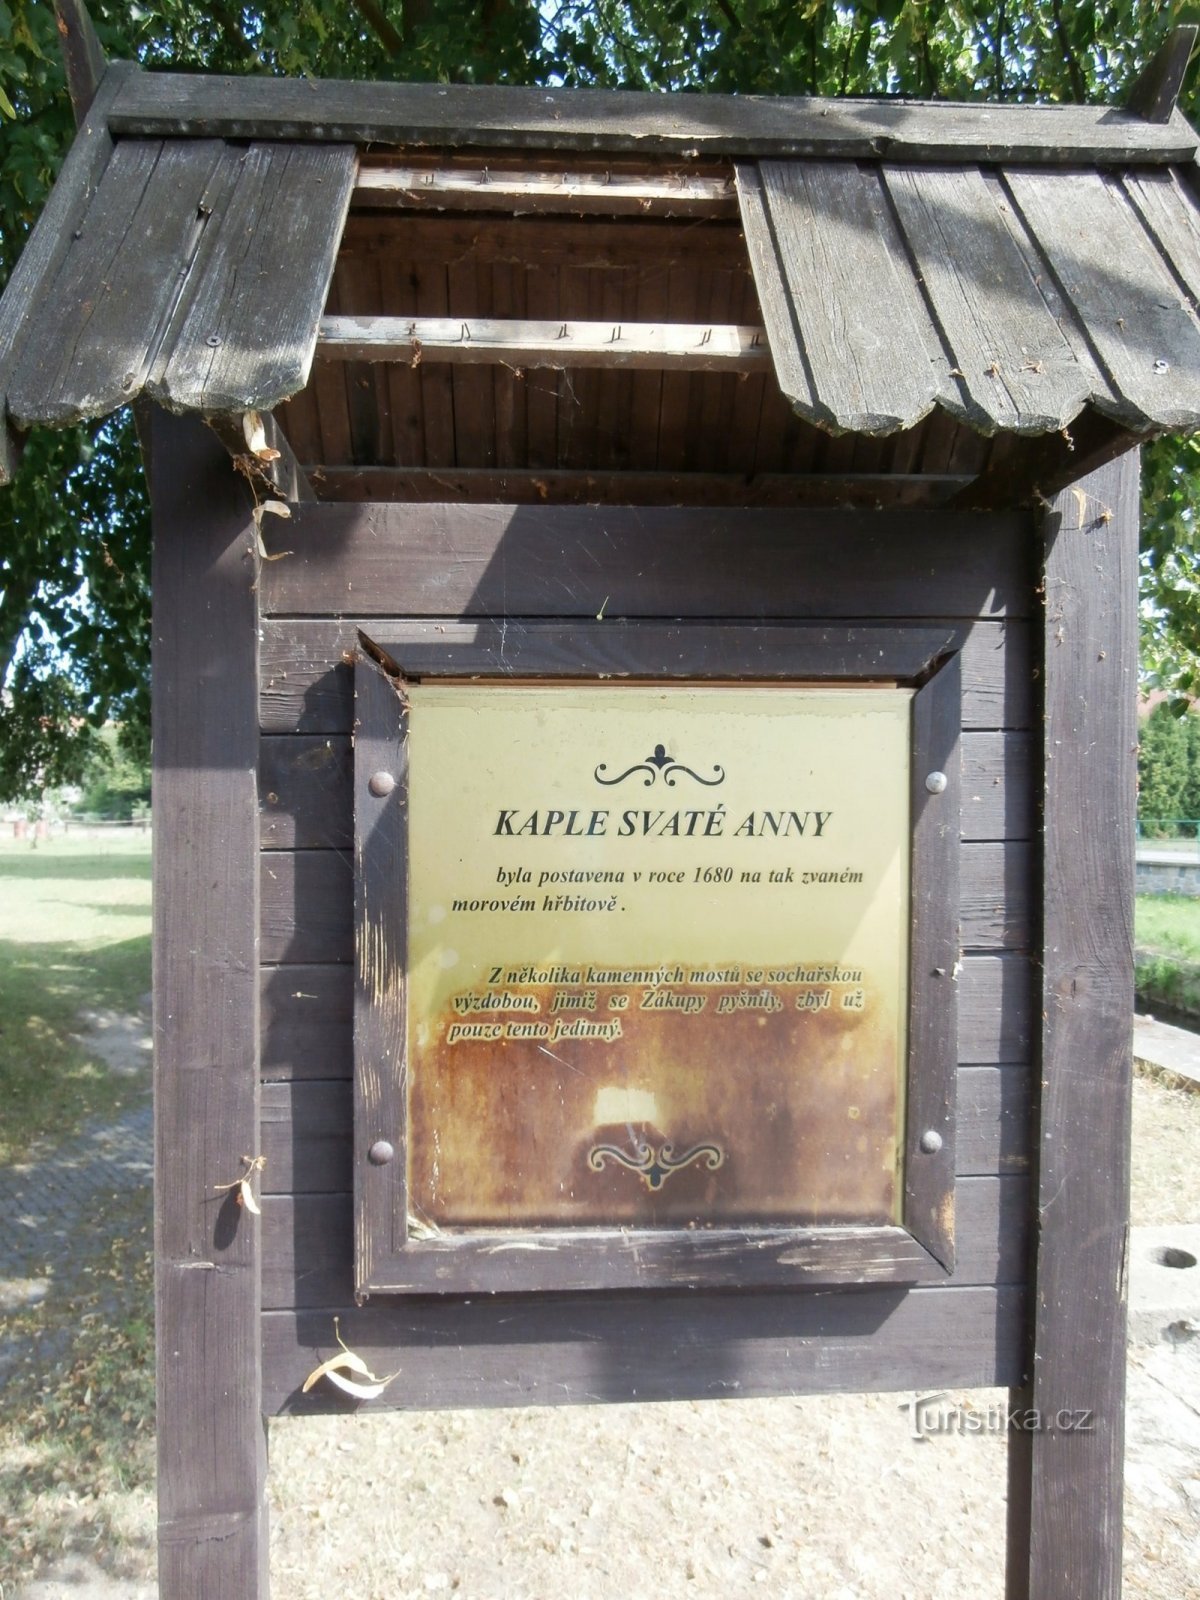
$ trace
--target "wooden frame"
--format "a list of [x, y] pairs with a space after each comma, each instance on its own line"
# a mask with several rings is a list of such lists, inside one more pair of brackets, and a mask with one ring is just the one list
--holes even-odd
[[[940, 1282], [953, 1271], [954, 1107], [957, 1026], [960, 667], [941, 634], [929, 629], [850, 629], [831, 642], [828, 629], [707, 625], [689, 638], [668, 626], [645, 623], [629, 631], [628, 675], [655, 681], [897, 681], [912, 685], [911, 900], [912, 910], [903, 1225], [662, 1229], [464, 1230], [417, 1237], [409, 1233], [405, 1167], [405, 1038], [406, 861], [407, 717], [403, 681], [432, 676], [503, 680], [518, 671], [491, 639], [463, 649], [396, 647], [365, 639], [355, 670], [356, 726], [354, 757], [357, 965], [355, 997], [355, 1143], [356, 1295], [651, 1287], [759, 1287], [791, 1284]], [[564, 661], [541, 671], [546, 682], [603, 676], [602, 626], [574, 628]]]
[[162, 1596], [265, 1595], [267, 1562], [266, 1443], [262, 1420], [261, 1231], [232, 1188], [259, 1150], [259, 1069], [257, 729], [258, 613], [252, 498], [214, 435], [200, 421], [151, 411], [149, 450], [154, 536], [153, 574], [154, 990], [155, 1194], [159, 1576]]
[[1135, 452], [1081, 480], [1048, 506], [1043, 525], [1045, 663], [1043, 1009], [1037, 1250], [1028, 1385], [1013, 1394], [1014, 1407], [1035, 1425], [1012, 1434], [1009, 1465], [1008, 1600], [1119, 1600], [1121, 1589], [1133, 990], [1133, 824], [1135, 804], [1139, 471]]

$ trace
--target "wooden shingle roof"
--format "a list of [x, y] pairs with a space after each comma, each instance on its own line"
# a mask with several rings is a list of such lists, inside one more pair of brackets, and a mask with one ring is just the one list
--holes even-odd
[[[149, 75], [117, 63], [107, 70], [54, 193], [0, 304], [0, 402], [12, 431], [102, 416], [143, 393], [174, 410], [217, 416], [273, 409], [307, 384], [363, 151], [383, 145], [407, 152], [528, 151], [569, 166], [574, 153], [627, 153], [680, 170], [717, 155], [728, 161], [770, 358], [783, 396], [799, 416], [832, 434], [896, 435], [937, 410], [984, 435], [1059, 435], [1088, 410], [1139, 437], [1200, 427], [1200, 215], [1195, 188], [1196, 135], [1176, 110], [1159, 123], [1109, 109], [799, 101], [406, 85], [330, 84]], [[470, 359], [486, 359], [486, 336], [462, 322]], [[382, 339], [392, 359], [404, 359], [404, 327]], [[556, 365], [554, 354], [522, 347], [525, 364]], [[730, 345], [732, 359], [762, 357], [742, 339]], [[597, 363], [619, 364], [617, 335]], [[0, 440], [0, 482], [13, 458]]]

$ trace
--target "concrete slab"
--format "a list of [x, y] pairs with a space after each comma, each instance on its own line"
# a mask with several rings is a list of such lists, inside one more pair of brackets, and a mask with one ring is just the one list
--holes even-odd
[[1172, 1086], [1200, 1091], [1200, 1035], [1159, 1021], [1148, 1015], [1134, 1015], [1133, 1052], [1135, 1068]]
[[1134, 1343], [1151, 1345], [1161, 1343], [1180, 1345], [1200, 1340], [1200, 1224], [1182, 1224], [1173, 1226], [1132, 1228], [1130, 1238], [1129, 1339]]

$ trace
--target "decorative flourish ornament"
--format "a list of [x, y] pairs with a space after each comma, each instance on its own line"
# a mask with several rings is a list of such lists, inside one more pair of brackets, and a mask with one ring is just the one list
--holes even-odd
[[703, 1160], [711, 1172], [724, 1165], [724, 1152], [716, 1144], [701, 1144], [693, 1146], [679, 1156], [675, 1156], [673, 1143], [665, 1142], [657, 1150], [648, 1143], [637, 1143], [633, 1157], [613, 1145], [596, 1145], [588, 1153], [588, 1165], [594, 1172], [602, 1172], [610, 1160], [636, 1173], [651, 1191], [658, 1191], [670, 1176], [695, 1161]]
[[698, 772], [679, 762], [668, 752], [663, 744], [657, 744], [651, 754], [615, 777], [602, 776], [608, 771], [607, 763], [600, 763], [595, 770], [594, 776], [596, 781], [607, 786], [613, 786], [638, 773], [645, 774], [644, 785], [649, 787], [655, 784], [661, 776], [665, 785], [672, 788], [676, 785], [677, 775], [682, 773], [705, 786], [716, 786], [724, 782], [725, 772], [721, 766], [714, 764], [712, 769], [714, 776], [710, 778], [701, 776]]

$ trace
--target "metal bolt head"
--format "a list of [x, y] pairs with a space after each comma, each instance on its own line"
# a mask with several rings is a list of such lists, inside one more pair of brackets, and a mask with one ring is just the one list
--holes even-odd
[[368, 782], [368, 787], [371, 794], [378, 798], [385, 798], [395, 789], [395, 780], [394, 775], [386, 771], [379, 771], [372, 775]]
[[935, 1129], [929, 1129], [922, 1133], [919, 1143], [922, 1152], [928, 1154], [936, 1154], [942, 1149], [943, 1143], [942, 1137]]
[[946, 774], [940, 771], [933, 771], [928, 774], [925, 780], [926, 789], [932, 794], [939, 794], [944, 793], [949, 783]]
[[372, 1165], [381, 1166], [390, 1163], [394, 1158], [395, 1153], [393, 1145], [389, 1141], [380, 1139], [374, 1142], [369, 1149], [368, 1158]]

